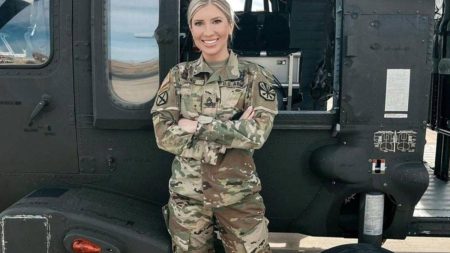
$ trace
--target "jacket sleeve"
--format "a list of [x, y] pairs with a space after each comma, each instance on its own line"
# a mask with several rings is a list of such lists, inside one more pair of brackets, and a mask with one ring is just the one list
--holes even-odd
[[176, 90], [176, 83], [178, 72], [177, 66], [168, 73], [157, 93], [155, 103], [151, 111], [156, 140], [158, 147], [161, 149], [171, 153], [185, 158], [189, 158], [197, 160], [201, 160], [206, 163], [215, 164], [219, 153], [224, 153], [225, 149], [221, 146], [214, 143], [210, 143], [200, 140], [195, 140], [192, 134], [185, 131], [177, 125], [180, 118], [180, 105], [179, 96]]
[[215, 142], [218, 144], [224, 145], [228, 148], [251, 149], [258, 149], [262, 147], [269, 135], [273, 126], [274, 117], [278, 113], [277, 108], [277, 102], [276, 93], [272, 85], [273, 81], [272, 75], [268, 73], [260, 67], [257, 67], [250, 80], [252, 80], [248, 86], [246, 102], [246, 106], [253, 106], [255, 113], [254, 119], [248, 120], [237, 120], [223, 121], [214, 119], [211, 123], [205, 124], [199, 124], [194, 137], [203, 140]]
[[178, 126], [178, 121], [180, 117], [180, 111], [178, 95], [176, 91], [175, 82], [177, 72], [173, 68], [166, 77], [160, 87], [157, 93], [154, 105], [151, 111], [156, 140], [158, 147], [161, 149], [179, 156], [182, 152], [182, 151], [188, 148], [193, 144], [191, 142], [193, 134], [188, 133]]

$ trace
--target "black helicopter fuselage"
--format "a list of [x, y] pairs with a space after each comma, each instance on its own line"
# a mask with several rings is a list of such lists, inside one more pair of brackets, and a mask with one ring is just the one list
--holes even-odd
[[[158, 86], [170, 68], [179, 62], [194, 59], [199, 55], [192, 46], [185, 18], [186, 1], [172, 0], [130, 2], [77, 0], [0, 0], [0, 35], [5, 34], [0, 52], [0, 116], [2, 120], [0, 143], [0, 203], [3, 242], [1, 252], [26, 252], [33, 247], [38, 252], [64, 252], [72, 247], [74, 238], [84, 237], [115, 252], [165, 252], [169, 241], [159, 209], [168, 199], [168, 183], [173, 156], [157, 148], [153, 131], [150, 112]], [[404, 238], [410, 234], [449, 235], [449, 218], [430, 217], [422, 220], [414, 218], [415, 207], [429, 185], [429, 169], [423, 162], [426, 129], [428, 124], [430, 88], [434, 59], [446, 58], [432, 53], [440, 44], [433, 43], [435, 21], [434, 0], [380, 0], [309, 0], [271, 1], [271, 11], [251, 12], [251, 1], [247, 0], [243, 10], [238, 12], [239, 26], [231, 47], [243, 57], [250, 57], [258, 62], [279, 65], [282, 69], [295, 59], [296, 81], [287, 72], [278, 77], [281, 97], [285, 94], [270, 137], [262, 149], [255, 152], [256, 167], [263, 184], [263, 193], [272, 232], [295, 232], [318, 236], [361, 237], [363, 199], [371, 193], [382, 194], [382, 238]], [[14, 25], [8, 25], [27, 11], [29, 16]], [[38, 236], [21, 243], [29, 237], [19, 232], [25, 230]], [[440, 228], [430, 226], [435, 221], [443, 222]], [[30, 53], [32, 48], [45, 48]], [[127, 40], [127, 33], [134, 35]], [[136, 25], [128, 26], [134, 20]]]

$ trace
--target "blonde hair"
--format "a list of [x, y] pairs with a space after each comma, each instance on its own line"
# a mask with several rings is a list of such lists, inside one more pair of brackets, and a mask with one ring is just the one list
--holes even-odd
[[231, 8], [229, 3], [225, 0], [191, 0], [191, 1], [188, 7], [187, 16], [189, 28], [190, 27], [192, 26], [191, 22], [193, 17], [196, 13], [198, 11], [202, 8], [210, 4], [211, 4], [218, 8], [223, 13], [230, 24], [232, 28], [231, 31], [230, 37], [232, 37], [233, 30], [236, 25], [236, 21], [235, 20], [236, 18], [234, 12]]

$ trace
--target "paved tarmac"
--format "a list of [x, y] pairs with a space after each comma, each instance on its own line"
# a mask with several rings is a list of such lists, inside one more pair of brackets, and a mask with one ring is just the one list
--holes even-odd
[[[353, 243], [357, 243], [357, 239], [332, 238], [328, 237], [314, 237], [298, 234], [274, 233], [270, 234], [271, 247], [274, 253], [319, 253], [325, 250], [336, 246]], [[396, 253], [450, 253], [450, 238], [413, 237], [408, 237], [404, 240], [387, 240], [382, 247]]]

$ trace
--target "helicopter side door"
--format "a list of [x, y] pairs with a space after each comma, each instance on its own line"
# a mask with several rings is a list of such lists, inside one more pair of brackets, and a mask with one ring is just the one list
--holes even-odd
[[[34, 0], [0, 0], [0, 116], [3, 130], [0, 136], [0, 174], [17, 175], [13, 177], [0, 177], [0, 185], [25, 184], [26, 178], [22, 176], [27, 173], [74, 173], [78, 172], [74, 107], [73, 67], [72, 58], [72, 1]], [[14, 191], [24, 191], [23, 187], [12, 187]], [[56, 11], [62, 14], [57, 16]], [[6, 201], [2, 195], [2, 201]]]
[[93, 20], [92, 43], [93, 122], [94, 127], [101, 129], [142, 129], [151, 127], [150, 111], [160, 84], [171, 67], [178, 63], [178, 27], [179, 23], [178, 12], [179, 1], [175, 0], [165, 1], [153, 0], [149, 1], [138, 0], [124, 1], [95, 1], [92, 5]]

